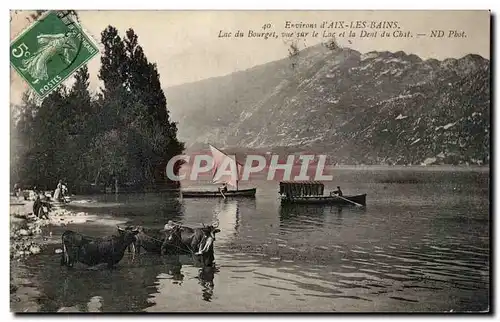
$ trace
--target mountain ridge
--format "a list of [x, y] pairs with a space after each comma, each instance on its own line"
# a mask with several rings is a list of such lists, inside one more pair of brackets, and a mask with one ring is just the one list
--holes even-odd
[[313, 150], [326, 152], [336, 164], [417, 164], [431, 161], [456, 164], [489, 162], [490, 61], [476, 54], [469, 54], [462, 57], [439, 60], [431, 58], [424, 60], [416, 55], [403, 52], [373, 51], [362, 54], [349, 48], [332, 50], [318, 44], [301, 51], [297, 57], [278, 60], [227, 75], [215, 77], [192, 83], [174, 86], [166, 89], [172, 119], [179, 122], [179, 136], [192, 147], [210, 143], [223, 147], [244, 147], [271, 150], [294, 147], [298, 150]]

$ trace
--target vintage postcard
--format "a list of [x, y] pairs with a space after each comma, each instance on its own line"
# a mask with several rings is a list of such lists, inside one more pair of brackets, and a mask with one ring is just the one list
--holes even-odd
[[491, 309], [490, 163], [491, 59], [490, 55], [491, 15], [490, 11], [199, 11], [11, 10], [10, 68], [10, 306], [12, 312], [305, 312], [489, 313]]

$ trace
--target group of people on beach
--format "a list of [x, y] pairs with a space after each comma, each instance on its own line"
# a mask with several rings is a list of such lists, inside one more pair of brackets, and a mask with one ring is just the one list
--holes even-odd
[[[20, 183], [15, 183], [13, 189], [13, 196], [18, 199], [24, 196], [24, 199], [32, 198], [36, 200], [36, 199], [40, 198], [44, 199], [46, 195], [42, 193], [44, 192], [38, 190], [36, 186], [33, 187], [32, 191], [30, 191], [30, 196], [25, 195], [21, 187]], [[62, 202], [66, 202], [65, 198], [68, 194], [68, 189], [66, 184], [60, 179], [56, 188], [51, 198], [55, 201]]]

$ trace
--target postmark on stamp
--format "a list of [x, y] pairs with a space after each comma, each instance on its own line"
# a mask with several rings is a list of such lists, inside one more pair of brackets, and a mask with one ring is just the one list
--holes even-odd
[[41, 99], [46, 96], [82, 66], [98, 54], [98, 47], [91, 37], [70, 17], [68, 11], [49, 11], [22, 33], [10, 45], [10, 60], [13, 67], [37, 94]]

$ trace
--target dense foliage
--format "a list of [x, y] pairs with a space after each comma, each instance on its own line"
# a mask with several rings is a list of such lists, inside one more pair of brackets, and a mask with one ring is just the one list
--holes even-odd
[[119, 184], [144, 188], [157, 189], [168, 183], [165, 173], [166, 164], [171, 157], [182, 153], [185, 145], [177, 140], [177, 124], [170, 121], [165, 94], [162, 89], [156, 64], [149, 62], [138, 42], [138, 36], [130, 28], [122, 40], [115, 27], [110, 26], [101, 33], [101, 66], [98, 77], [104, 83], [98, 96], [89, 93], [89, 75], [87, 67], [82, 67], [74, 76], [75, 81], [71, 87], [62, 86], [38, 104], [27, 92], [11, 123], [12, 142], [11, 153], [11, 180], [29, 186], [52, 189], [61, 178], [75, 191], [90, 185], [111, 185], [118, 179]]

